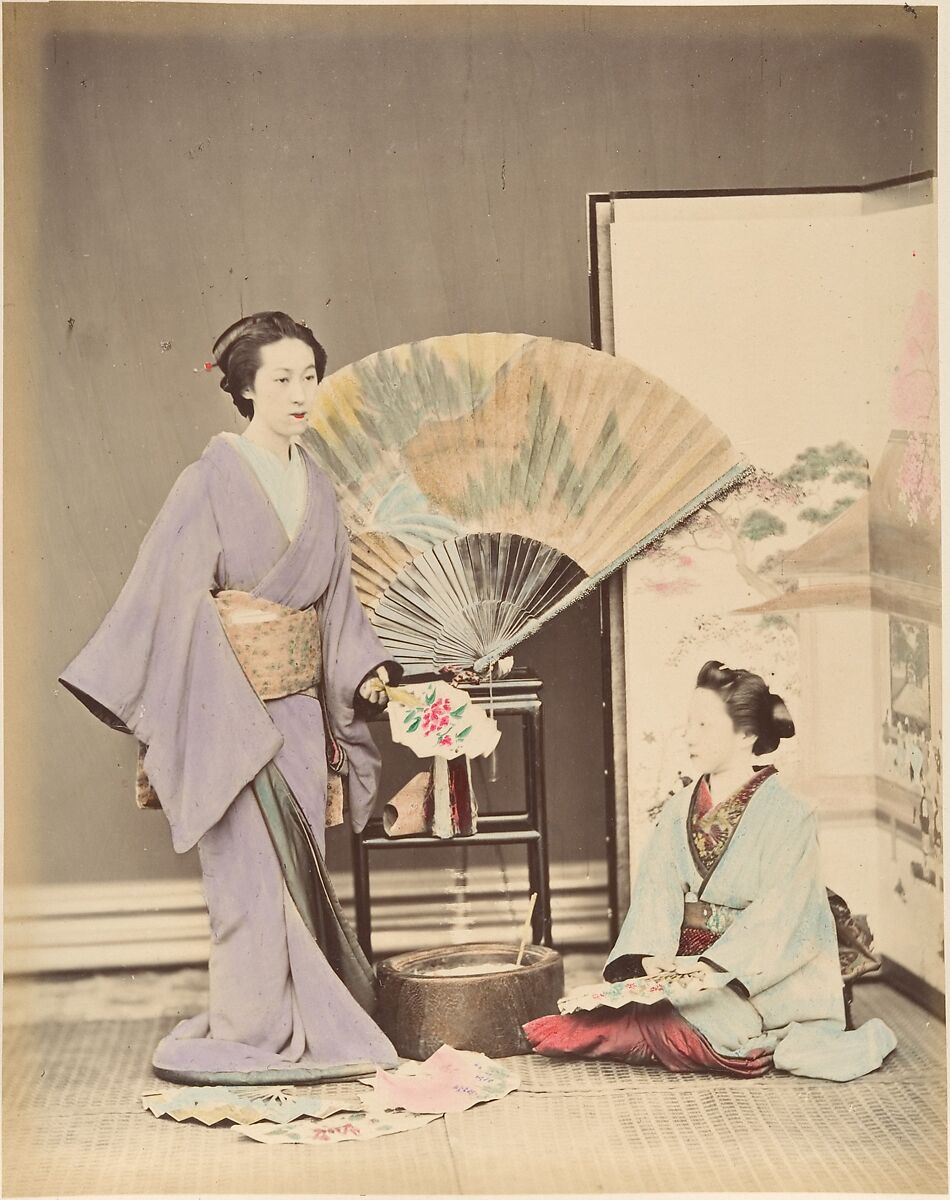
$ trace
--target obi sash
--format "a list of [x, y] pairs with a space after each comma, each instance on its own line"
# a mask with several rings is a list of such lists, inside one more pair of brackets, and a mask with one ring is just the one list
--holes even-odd
[[[261, 701], [273, 700], [302, 693], [322, 701], [323, 666], [320, 619], [316, 605], [298, 610], [237, 590], [223, 590], [213, 597], [228, 641], [248, 681]], [[343, 776], [347, 758], [328, 727], [326, 704], [322, 702], [328, 764], [326, 826], [339, 825], [343, 820]], [[144, 769], [145, 747], [140, 741], [136, 777], [136, 803], [143, 808], [162, 807]]]
[[714, 904], [704, 901], [685, 901], [684, 906], [684, 916], [682, 924], [684, 928], [702, 930], [708, 930], [718, 935], [725, 931], [733, 921], [740, 911], [725, 905]]
[[240, 591], [227, 590], [217, 593], [214, 599], [225, 633], [237, 659], [255, 692], [262, 701], [303, 693], [315, 696], [323, 678], [323, 668], [319, 614], [314, 606], [299, 611]]
[[684, 906], [684, 914], [677, 954], [682, 955], [701, 955], [712, 946], [719, 937], [733, 922], [740, 910], [703, 901], [685, 901]]

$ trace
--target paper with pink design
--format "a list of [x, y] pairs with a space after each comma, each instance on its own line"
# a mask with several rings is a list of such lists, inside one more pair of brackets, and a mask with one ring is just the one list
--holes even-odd
[[705, 991], [712, 987], [724, 986], [731, 976], [723, 972], [719, 974], [702, 970], [698, 959], [680, 956], [676, 959], [676, 969], [646, 976], [575, 989], [557, 1002], [560, 1014], [592, 1010], [599, 1007], [620, 1008], [630, 1003], [651, 1004], [676, 997], [683, 998]]
[[193, 1119], [209, 1127], [226, 1121], [247, 1125], [259, 1122], [285, 1123], [301, 1117], [325, 1118], [349, 1109], [347, 1104], [327, 1100], [311, 1095], [290, 1094], [285, 1088], [249, 1088], [217, 1086], [198, 1086], [142, 1094], [143, 1107], [157, 1117], [168, 1116], [177, 1121]]
[[491, 754], [500, 739], [500, 730], [495, 720], [473, 703], [468, 693], [443, 681], [428, 683], [387, 689], [390, 701], [387, 711], [393, 740], [410, 748], [419, 757], [439, 756], [451, 760], [463, 754], [470, 758]]
[[269, 1126], [253, 1125], [235, 1126], [236, 1132], [254, 1141], [269, 1144], [302, 1144], [319, 1145], [345, 1141], [363, 1141], [420, 1127], [437, 1120], [440, 1114], [419, 1114], [403, 1112], [372, 1114], [365, 1112], [354, 1112], [337, 1119], [323, 1121], [301, 1120], [286, 1124]]
[[480, 1053], [460, 1050], [444, 1044], [422, 1063], [408, 1062], [393, 1071], [379, 1070], [370, 1085], [374, 1092], [365, 1099], [367, 1111], [399, 1109], [416, 1114], [438, 1114], [462, 1112], [478, 1104], [500, 1099], [519, 1088], [520, 1079], [517, 1071]]

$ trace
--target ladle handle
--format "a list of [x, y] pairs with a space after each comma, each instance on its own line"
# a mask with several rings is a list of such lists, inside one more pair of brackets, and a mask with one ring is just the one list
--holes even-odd
[[522, 927], [519, 950], [515, 965], [520, 966], [523, 958], [525, 949], [531, 935], [531, 923], [535, 906], [537, 901], [538, 893], [532, 893], [530, 899], [528, 914]]

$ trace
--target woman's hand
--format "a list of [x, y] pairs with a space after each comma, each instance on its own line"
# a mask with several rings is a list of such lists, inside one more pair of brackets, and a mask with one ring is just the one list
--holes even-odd
[[704, 961], [699, 961], [695, 958], [687, 956], [659, 957], [646, 956], [642, 961], [643, 972], [647, 977], [671, 973], [692, 976], [694, 990], [702, 991], [719, 986], [728, 979], [721, 970]]
[[642, 966], [645, 976], [651, 976], [670, 973], [677, 971], [677, 963], [675, 957], [663, 958], [665, 957], [644, 956], [642, 960]]
[[389, 683], [389, 675], [386, 666], [381, 664], [377, 669], [375, 673], [363, 681], [359, 688], [359, 695], [365, 700], [378, 707], [379, 711], [383, 711], [388, 703], [387, 687]]
[[718, 969], [705, 962], [698, 962], [691, 972], [696, 990], [702, 991], [721, 986], [723, 973]]

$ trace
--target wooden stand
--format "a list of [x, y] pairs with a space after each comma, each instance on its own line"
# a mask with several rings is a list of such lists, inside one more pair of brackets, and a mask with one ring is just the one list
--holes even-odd
[[518, 715], [522, 718], [522, 732], [525, 790], [525, 808], [522, 812], [478, 813], [478, 832], [470, 836], [442, 839], [427, 835], [392, 838], [385, 836], [381, 818], [372, 818], [363, 833], [352, 835], [355, 913], [358, 939], [368, 958], [372, 957], [371, 904], [369, 869], [369, 852], [409, 848], [418, 849], [500, 844], [524, 844], [527, 851], [529, 890], [538, 894], [532, 922], [532, 940], [537, 945], [550, 945], [551, 923], [548, 849], [547, 845], [541, 701], [542, 681], [523, 668], [498, 682], [470, 685], [464, 688], [480, 706], [488, 707], [490, 698], [493, 711], [497, 716]]

